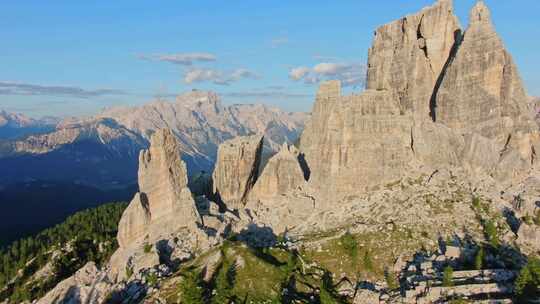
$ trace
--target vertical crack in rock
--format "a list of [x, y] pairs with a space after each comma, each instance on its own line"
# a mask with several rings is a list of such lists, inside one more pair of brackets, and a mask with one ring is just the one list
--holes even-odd
[[437, 103], [437, 95], [445, 77], [447, 71], [450, 66], [454, 60], [456, 56], [460, 46], [463, 41], [464, 37], [461, 30], [459, 29], [454, 32], [454, 43], [451, 48], [450, 53], [438, 77], [434, 87], [432, 95], [430, 99], [430, 115], [433, 122], [437, 121], [436, 113]]
[[[245, 203], [248, 195], [251, 189], [252, 189], [256, 182], [259, 175], [259, 168], [261, 163], [262, 157], [263, 139], [261, 138], [260, 142], [256, 150], [255, 154], [255, 158], [252, 169], [249, 175], [244, 192], [242, 195], [241, 200], [242, 203]], [[242, 154], [243, 156], [243, 151]]]
[[509, 134], [503, 147], [504, 148], [500, 151], [500, 155], [502, 158], [502, 156], [508, 149], [512, 136], [512, 134]]
[[411, 127], [410, 136], [410, 147], [413, 153], [414, 154], [415, 154], [414, 141], [413, 127]]
[[421, 31], [422, 24], [424, 17], [424, 15], [422, 15], [419, 22], [417, 29], [417, 41], [418, 39], [420, 49], [424, 52], [425, 57], [429, 60], [427, 46], [427, 44], [423, 35]]
[[532, 144], [531, 147], [531, 166], [534, 165], [536, 156], [536, 151], [534, 146]]
[[298, 161], [303, 172], [304, 177], [305, 181], [309, 181], [311, 173], [309, 166], [305, 158], [305, 157], [304, 153], [300, 153], [298, 156]]
[[252, 188], [257, 180], [262, 160], [263, 136], [258, 135], [254, 136], [240, 137], [226, 141], [219, 146], [216, 164], [212, 177], [214, 198], [223, 203], [229, 209], [234, 210], [242, 207], [249, 192]]

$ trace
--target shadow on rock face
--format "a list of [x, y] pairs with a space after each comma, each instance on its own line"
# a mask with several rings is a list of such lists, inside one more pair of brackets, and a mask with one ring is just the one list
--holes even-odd
[[64, 303], [75, 304], [82, 304], [81, 299], [80, 292], [79, 288], [75, 286], [71, 286], [66, 293], [63, 299], [56, 298], [53, 302], [53, 303], [64, 304]]
[[520, 219], [517, 218], [515, 212], [511, 209], [507, 207], [505, 207], [503, 211], [503, 216], [505, 217], [506, 221], [510, 228], [511, 228], [512, 232], [517, 233], [521, 224], [521, 223]]
[[272, 227], [261, 227], [257, 225], [252, 223], [245, 228], [236, 236], [237, 240], [243, 242], [251, 248], [265, 248], [274, 246], [277, 242], [277, 237], [274, 233]]

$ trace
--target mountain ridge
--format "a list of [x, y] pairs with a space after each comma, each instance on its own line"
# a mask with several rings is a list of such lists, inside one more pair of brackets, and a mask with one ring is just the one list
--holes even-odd
[[[22, 139], [0, 142], [0, 164], [7, 169], [5, 173], [0, 173], [0, 183], [5, 184], [28, 180], [59, 180], [63, 174], [70, 180], [74, 179], [86, 184], [103, 188], [117, 187], [135, 182], [136, 176], [138, 151], [149, 146], [150, 135], [161, 128], [170, 128], [179, 140], [190, 176], [202, 171], [211, 172], [219, 143], [236, 136], [263, 133], [267, 134], [266, 150], [269, 154], [278, 149], [284, 141], [295, 142], [300, 133], [307, 114], [286, 112], [276, 108], [263, 105], [241, 105], [223, 106], [218, 95], [211, 92], [193, 91], [178, 96], [174, 102], [159, 100], [140, 106], [107, 109], [93, 117], [65, 119], [57, 125], [55, 130], [44, 134], [30, 135]], [[57, 167], [57, 172], [51, 173], [42, 168], [53, 166]], [[85, 168], [87, 177], [79, 174], [81, 168]], [[27, 167], [28, 160], [33, 164]]]

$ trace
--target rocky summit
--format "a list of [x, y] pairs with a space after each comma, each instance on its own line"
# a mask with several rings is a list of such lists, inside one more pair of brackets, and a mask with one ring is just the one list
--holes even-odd
[[[521, 280], [528, 280], [518, 270], [527, 268], [528, 256], [540, 253], [540, 174], [537, 157], [540, 140], [535, 110], [524, 88], [516, 65], [496, 32], [486, 5], [480, 0], [471, 11], [469, 26], [463, 30], [454, 14], [452, 0], [439, 0], [433, 5], [377, 29], [369, 53], [366, 89], [360, 93], [343, 96], [340, 81], [326, 81], [319, 86], [311, 116], [296, 147], [285, 143], [268, 161], [263, 161], [263, 132], [223, 141], [218, 148], [211, 192], [195, 195], [187, 188], [187, 172], [181, 147], [182, 138], [166, 127], [152, 135], [149, 149], [140, 153], [138, 175], [139, 191], [122, 215], [118, 231], [119, 247], [106, 266], [99, 270], [90, 264], [52, 290], [46, 297], [57, 297], [69, 285], [75, 288], [89, 279], [100, 289], [95, 296], [80, 295], [88, 303], [98, 303], [106, 292], [121, 297], [121, 303], [145, 303], [189, 303], [197, 289], [208, 288], [206, 298], [213, 300], [226, 291], [257, 303], [318, 303], [444, 303], [453, 301], [480, 302], [492, 299], [506, 303], [521, 296]], [[211, 107], [217, 121], [226, 116], [217, 105], [196, 103], [201, 107]]]

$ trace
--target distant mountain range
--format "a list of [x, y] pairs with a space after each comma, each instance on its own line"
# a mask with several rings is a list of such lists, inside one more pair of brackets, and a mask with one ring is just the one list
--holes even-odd
[[59, 119], [48, 117], [37, 120], [26, 116], [22, 114], [9, 113], [0, 109], [0, 140], [13, 139], [23, 137], [27, 135], [41, 133], [45, 133], [54, 130], [56, 125], [59, 121]]
[[[20, 115], [3, 113], [7, 125], [12, 125], [11, 134], [25, 134], [27, 137], [4, 136], [5, 141], [0, 141], [0, 185], [40, 180], [60, 182], [71, 181], [77, 184], [93, 186], [104, 189], [112, 189], [136, 183], [138, 152], [148, 146], [150, 136], [157, 130], [164, 128], [170, 128], [179, 140], [190, 175], [203, 171], [208, 172], [212, 170], [219, 144], [232, 137], [254, 134], [265, 134], [267, 151], [274, 151], [284, 142], [294, 142], [298, 137], [308, 116], [306, 113], [291, 113], [263, 105], [239, 105], [223, 106], [217, 94], [211, 92], [193, 91], [177, 97], [174, 102], [159, 100], [137, 107], [119, 107], [109, 109], [91, 118], [65, 120], [55, 125], [30, 119]], [[33, 135], [31, 130], [36, 130]]]

